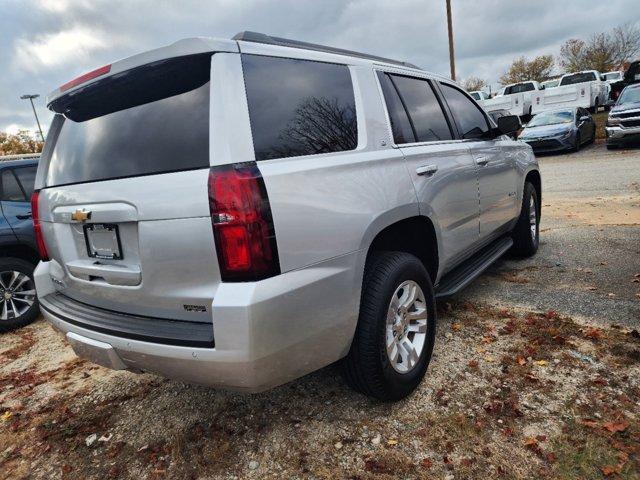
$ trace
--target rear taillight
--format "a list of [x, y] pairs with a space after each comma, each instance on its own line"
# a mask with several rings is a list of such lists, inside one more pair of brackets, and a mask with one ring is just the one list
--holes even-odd
[[31, 208], [36, 244], [41, 260], [48, 261], [49, 257], [46, 245], [43, 237], [42, 230], [40, 222], [39, 207], [39, 191], [34, 191], [31, 197]]
[[83, 83], [102, 75], [109, 73], [112, 66], [109, 64], [96, 69], [92, 71], [86, 73], [64, 84], [59, 88], [60, 92], [63, 92]]
[[254, 281], [277, 275], [280, 271], [275, 234], [270, 205], [263, 178], [255, 163], [251, 162], [211, 168], [208, 180], [209, 203], [218, 260], [223, 281]]

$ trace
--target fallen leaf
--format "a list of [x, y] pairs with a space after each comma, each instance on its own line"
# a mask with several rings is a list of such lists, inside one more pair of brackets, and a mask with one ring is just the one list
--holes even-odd
[[421, 463], [422, 467], [426, 469], [430, 469], [432, 466], [432, 461], [428, 458], [424, 458]]
[[461, 324], [457, 323], [453, 323], [452, 326], [452, 330], [457, 331], [461, 330]]
[[471, 360], [468, 364], [469, 367], [473, 369], [477, 369], [478, 367], [478, 361], [474, 360]]
[[608, 422], [603, 424], [602, 426], [607, 430], [612, 433], [621, 432], [625, 431], [629, 425], [629, 422], [625, 420], [618, 422]]
[[399, 442], [395, 439], [389, 439], [388, 441], [387, 439], [387, 444], [393, 446], [393, 445], [397, 445], [398, 443]]
[[597, 289], [597, 287], [593, 286], [589, 286], [585, 288], [588, 291], [596, 291]]
[[537, 444], [538, 443], [536, 439], [532, 437], [528, 437], [530, 438], [525, 439], [524, 444], [525, 447], [529, 447]]
[[12, 412], [7, 410], [0, 416], [0, 420], [1, 420], [4, 422], [8, 421], [13, 415]]
[[581, 419], [580, 422], [581, 424], [590, 428], [597, 428], [601, 425], [597, 421], [589, 419]]
[[518, 356], [517, 359], [517, 363], [522, 366], [523, 365], [525, 365], [527, 361], [526, 360], [524, 357], [520, 356]]
[[610, 476], [614, 474], [614, 473], [618, 473], [618, 468], [619, 467], [606, 465], [600, 468], [604, 476]]
[[546, 366], [548, 363], [548, 361], [544, 360], [538, 360], [534, 361], [534, 363], [539, 366]]
[[599, 339], [603, 337], [603, 333], [600, 329], [592, 327], [589, 327], [584, 330], [584, 333], [585, 337], [590, 339], [595, 340]]

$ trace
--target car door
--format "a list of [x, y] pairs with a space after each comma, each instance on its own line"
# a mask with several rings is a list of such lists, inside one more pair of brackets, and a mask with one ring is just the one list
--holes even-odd
[[15, 235], [19, 240], [34, 245], [33, 229], [31, 215], [30, 198], [33, 188], [36, 170], [36, 166], [27, 166], [2, 169], [1, 175], [2, 189], [1, 206], [5, 219]]
[[479, 226], [478, 189], [477, 167], [466, 145], [456, 137], [455, 131], [444, 112], [443, 107], [430, 80], [394, 72], [377, 72], [387, 109], [395, 145], [402, 152], [418, 198], [420, 213], [432, 219], [440, 232], [440, 264], [442, 273], [453, 265], [477, 243]]
[[444, 98], [455, 120], [458, 130], [478, 167], [479, 201], [480, 207], [479, 236], [481, 241], [487, 241], [502, 233], [517, 213], [516, 187], [517, 179], [515, 152], [510, 146], [515, 142], [508, 137], [501, 135], [497, 137], [493, 134], [491, 125], [486, 115], [465, 92], [451, 84], [441, 83], [440, 87]]

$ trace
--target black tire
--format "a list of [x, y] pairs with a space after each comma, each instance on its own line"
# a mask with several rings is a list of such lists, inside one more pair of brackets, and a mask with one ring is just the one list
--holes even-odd
[[[525, 182], [524, 186], [523, 199], [520, 215], [512, 232], [512, 238], [514, 243], [511, 250], [514, 255], [521, 257], [528, 257], [532, 256], [538, 251], [539, 243], [540, 205], [537, 192], [531, 183]], [[536, 214], [535, 239], [532, 235], [530, 225], [530, 211], [532, 198]]]
[[[34, 302], [24, 313], [16, 317], [2, 319], [4, 302], [0, 303], [0, 332], [5, 332], [25, 326], [34, 321], [39, 316], [39, 307], [37, 297], [34, 296]], [[35, 266], [29, 262], [18, 258], [10, 257], [0, 258], [0, 272], [10, 272], [14, 271], [22, 273], [29, 277], [29, 280], [34, 290], [33, 279], [33, 273]], [[4, 288], [0, 283], [0, 300], [4, 300]], [[8, 286], [5, 280], [5, 286]]]
[[[354, 389], [366, 395], [385, 401], [397, 401], [407, 396], [414, 391], [424, 376], [431, 358], [435, 340], [436, 319], [435, 298], [431, 280], [422, 262], [414, 256], [403, 252], [375, 252], [370, 257], [365, 268], [361, 300], [359, 319], [350, 350], [343, 362], [343, 370], [346, 381]], [[386, 319], [393, 294], [406, 280], [412, 280], [419, 285], [424, 296], [427, 318], [427, 329], [422, 350], [415, 365], [407, 373], [400, 373], [391, 365], [386, 347]]]

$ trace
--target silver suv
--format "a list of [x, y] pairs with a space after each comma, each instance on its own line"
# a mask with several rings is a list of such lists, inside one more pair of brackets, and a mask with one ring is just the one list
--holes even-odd
[[244, 31], [232, 40], [188, 39], [99, 68], [64, 85], [49, 95], [48, 106], [55, 114], [38, 171], [32, 209], [42, 261], [34, 274], [41, 310], [54, 327], [64, 333], [78, 355], [110, 368], [154, 372], [184, 381], [250, 392], [265, 390], [340, 360], [348, 383], [363, 393], [385, 400], [401, 399], [415, 389], [426, 371], [434, 345], [437, 297], [456, 293], [508, 250], [525, 257], [537, 252], [542, 180], [531, 148], [507, 136], [519, 125], [515, 117], [501, 117], [496, 125], [465, 91], [448, 79], [428, 73], [406, 63]]

